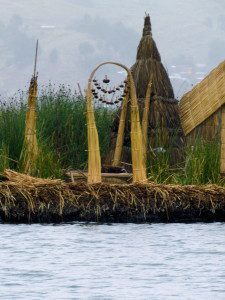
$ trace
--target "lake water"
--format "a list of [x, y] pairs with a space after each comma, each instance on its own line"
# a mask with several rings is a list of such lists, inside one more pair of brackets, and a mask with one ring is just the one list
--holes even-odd
[[75, 223], [73, 224], [49, 225], [10, 225], [0, 224], [0, 299], [30, 299], [152, 299], [225, 299], [225, 224], [218, 223], [208, 224], [152, 224], [141, 225], [127, 224], [103, 225]]

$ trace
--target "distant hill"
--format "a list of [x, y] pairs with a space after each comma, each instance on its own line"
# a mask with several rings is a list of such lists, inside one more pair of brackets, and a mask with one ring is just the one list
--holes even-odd
[[[78, 80], [83, 88], [86, 83], [88, 74], [97, 63], [109, 59], [120, 61], [132, 66], [135, 60], [136, 50], [142, 31], [144, 11], [149, 12], [152, 20], [153, 34], [156, 41], [164, 63], [171, 77], [178, 97], [204, 76], [207, 72], [225, 58], [225, 2], [220, 0], [191, 0], [187, 1], [177, 0], [132, 0], [115, 1], [93, 0], [38, 0], [20, 0], [16, 1], [0, 0], [1, 13], [0, 24], [0, 44], [1, 48], [0, 61], [0, 93], [14, 92], [19, 88], [24, 89], [31, 76], [36, 37], [40, 39], [39, 72], [39, 81], [44, 84], [50, 80], [56, 83], [63, 82], [76, 86]], [[120, 75], [115, 72], [111, 75], [120, 79]]]

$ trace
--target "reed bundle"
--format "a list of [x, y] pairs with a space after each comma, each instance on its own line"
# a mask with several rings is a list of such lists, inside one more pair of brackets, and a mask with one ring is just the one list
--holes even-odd
[[98, 134], [95, 121], [94, 111], [92, 98], [91, 85], [91, 81], [92, 79], [89, 80], [88, 88], [86, 93], [87, 103], [87, 118], [88, 140], [88, 183], [96, 183], [101, 182], [101, 159], [100, 154], [99, 141]]
[[142, 126], [143, 142], [144, 156], [146, 160], [147, 154], [148, 136], [148, 122], [149, 118], [150, 100], [152, 84], [152, 79], [150, 79], [147, 90], [145, 99], [145, 103], [144, 108], [142, 120]]
[[124, 139], [125, 125], [126, 119], [127, 109], [129, 98], [129, 91], [124, 98], [122, 104], [119, 121], [119, 124], [117, 136], [115, 150], [113, 159], [112, 164], [112, 166], [119, 166], [121, 162], [122, 152]]
[[54, 222], [71, 221], [116, 222], [180, 222], [225, 221], [225, 188], [215, 185], [196, 186], [192, 185], [187, 186], [173, 185], [162, 185], [153, 183], [143, 184], [122, 184], [124, 185], [101, 184], [89, 185], [85, 183], [67, 183], [60, 181], [42, 180], [33, 178], [23, 175], [23, 179], [19, 179], [21, 175], [9, 172], [3, 175], [7, 181], [0, 182], [0, 219], [5, 222]]
[[36, 132], [36, 125], [37, 111], [36, 113], [37, 106], [36, 102], [37, 100], [37, 76], [34, 75], [31, 80], [29, 90], [28, 102], [26, 115], [25, 132], [23, 148], [21, 154], [22, 169], [25, 173], [34, 175], [36, 172], [36, 163], [38, 156], [38, 148]]
[[207, 76], [203, 81], [198, 84], [189, 92], [184, 95], [181, 100], [179, 106], [181, 122], [185, 135], [187, 135], [194, 129], [212, 115], [225, 104], [225, 60]]
[[102, 66], [108, 64], [112, 64], [118, 66], [122, 68], [127, 72], [128, 78], [128, 84], [130, 88], [131, 110], [131, 134], [130, 132], [131, 140], [132, 163], [133, 177], [133, 182], [143, 182], [147, 181], [146, 168], [144, 157], [143, 148], [143, 139], [140, 122], [139, 114], [139, 110], [137, 100], [136, 91], [132, 75], [130, 70], [125, 66], [119, 63], [115, 62], [104, 62], [99, 65], [94, 69], [89, 78], [87, 92], [87, 117], [88, 139], [88, 183], [96, 183], [101, 182], [101, 168], [100, 153], [98, 137], [94, 116], [92, 96], [91, 90], [91, 86], [92, 80], [97, 70]]

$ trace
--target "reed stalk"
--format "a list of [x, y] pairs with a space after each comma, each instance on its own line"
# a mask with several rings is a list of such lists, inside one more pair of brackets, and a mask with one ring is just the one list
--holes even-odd
[[124, 138], [125, 124], [126, 120], [127, 108], [129, 97], [129, 92], [128, 92], [125, 97], [122, 103], [122, 106], [120, 116], [118, 132], [117, 137], [115, 150], [112, 166], [119, 166], [121, 161], [123, 144]]
[[148, 136], [148, 127], [149, 119], [150, 101], [151, 93], [152, 83], [152, 79], [151, 79], [148, 85], [145, 100], [144, 110], [143, 112], [142, 125], [143, 143], [143, 149], [145, 161], [147, 158], [147, 154]]

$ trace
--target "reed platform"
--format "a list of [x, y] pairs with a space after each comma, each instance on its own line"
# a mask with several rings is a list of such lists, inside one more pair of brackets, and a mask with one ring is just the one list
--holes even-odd
[[[130, 183], [132, 180], [132, 174], [130, 173], [102, 173], [102, 179], [103, 183], [114, 183], [112, 184], [121, 183]], [[87, 182], [87, 174], [86, 172], [70, 171], [66, 173], [66, 175], [73, 183], [78, 182]]]
[[53, 223], [78, 221], [87, 222], [105, 222], [109, 223], [116, 222], [152, 223], [157, 222], [202, 222], [225, 221], [225, 188], [215, 185], [196, 186], [164, 185], [152, 183], [144, 184], [113, 184], [105, 183], [93, 185], [88, 185], [84, 182], [65, 182], [61, 180], [50, 180], [30, 177], [26, 175], [7, 170], [1, 178], [0, 187], [0, 218], [1, 222], [15, 223]]

